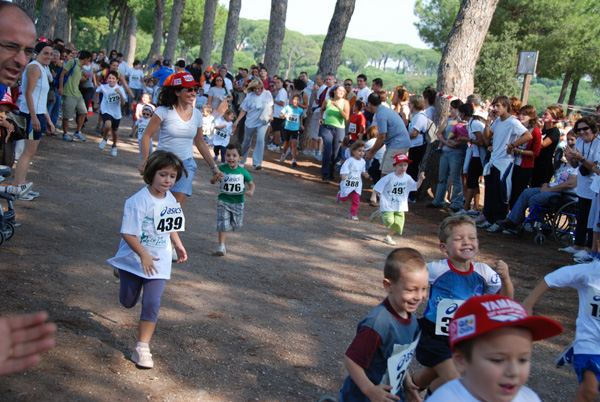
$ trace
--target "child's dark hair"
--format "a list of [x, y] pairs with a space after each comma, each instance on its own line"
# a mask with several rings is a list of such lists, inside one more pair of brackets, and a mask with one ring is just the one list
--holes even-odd
[[232, 108], [228, 108], [223, 114], [223, 116], [224, 116], [232, 114], [234, 117], [235, 119], [236, 114], [234, 110]]
[[357, 107], [360, 112], [362, 110], [364, 106], [364, 102], [361, 100], [359, 99], [355, 101], [354, 106], [355, 107]]
[[144, 182], [151, 185], [157, 171], [167, 167], [174, 167], [177, 171], [177, 181], [181, 178], [184, 173], [188, 177], [187, 171], [181, 159], [176, 155], [174, 153], [161, 150], [157, 150], [150, 154], [147, 160], [143, 175]]
[[228, 144], [225, 148], [226, 152], [228, 150], [237, 150], [239, 156], [242, 156], [242, 149], [241, 145], [237, 142], [236, 143], [232, 143]]
[[353, 155], [356, 150], [362, 147], [365, 147], [365, 145], [364, 141], [360, 140], [356, 140], [350, 147], [351, 155]]
[[420, 252], [411, 248], [397, 248], [390, 253], [386, 259], [384, 270], [384, 278], [389, 280], [391, 283], [395, 283], [399, 280], [401, 275], [405, 272], [428, 271], [428, 269], [424, 259]]
[[112, 75], [113, 76], [117, 79], [118, 82], [119, 80], [119, 76], [118, 72], [114, 71], [108, 71], [108, 73], [106, 75], [106, 79], [108, 79], [108, 77]]
[[440, 225], [438, 234], [440, 242], [445, 244], [449, 237], [452, 230], [456, 227], [464, 225], [472, 225], [475, 229], [476, 227], [475, 221], [470, 217], [466, 215], [460, 215], [456, 216], [450, 216], [444, 219]]

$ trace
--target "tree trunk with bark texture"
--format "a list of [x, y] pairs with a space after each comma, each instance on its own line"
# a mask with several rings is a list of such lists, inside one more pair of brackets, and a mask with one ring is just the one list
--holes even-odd
[[[355, 7], [355, 0], [337, 0], [333, 16], [330, 22], [327, 35], [324, 40], [318, 66], [318, 74], [332, 74], [336, 76], [342, 48], [350, 20], [351, 20]], [[308, 142], [312, 115], [312, 108], [309, 107], [305, 121], [305, 127], [303, 139], [303, 145], [305, 148]], [[315, 87], [311, 95], [311, 100], [309, 104], [310, 106], [318, 89]]]
[[124, 31], [125, 31], [127, 27], [128, 13], [128, 8], [125, 0], [120, 4], [119, 11], [119, 22], [117, 30], [113, 38], [113, 43], [110, 47], [111, 49], [115, 49], [120, 53], [122, 49], [122, 40], [124, 35]]
[[[573, 77], [573, 81], [568, 101], [568, 105], [574, 105], [578, 88], [579, 83], [581, 78], [580, 76]], [[568, 117], [572, 114], [573, 110], [572, 106], [568, 106], [567, 109], [567, 117]]]
[[36, 0], [14, 0], [14, 3], [22, 8], [29, 16], [34, 22], [36, 18]]
[[201, 47], [199, 56], [207, 67], [211, 65], [211, 55], [214, 33], [214, 24], [218, 0], [206, 0], [201, 35]]
[[58, 12], [61, 1], [59, 0], [43, 0], [42, 10], [45, 11], [41, 13], [37, 23], [37, 32], [39, 36], [43, 36], [50, 39], [54, 39], [56, 37], [55, 33], [55, 29], [57, 22]]
[[70, 41], [70, 16], [67, 10], [67, 0], [60, 0], [59, 9], [60, 10], [57, 14], [56, 25], [54, 31], [54, 37], [58, 37], [64, 40], [65, 44]]
[[162, 43], [162, 39], [164, 22], [165, 4], [165, 0], [155, 0], [156, 13], [155, 16], [155, 22], [153, 34], [153, 41], [147, 59], [146, 63], [149, 65], [153, 64], [154, 62], [160, 55]]
[[564, 100], [566, 96], [568, 88], [568, 86], [570, 82], [572, 74], [572, 70], [569, 69], [565, 74], [563, 81], [563, 82], [559, 96], [557, 103], [561, 104], [564, 103]]
[[171, 14], [171, 19], [169, 27], [169, 33], [165, 47], [164, 51], [164, 55], [165, 59], [173, 60], [175, 55], [176, 48], [178, 40], [178, 36], [181, 23], [186, 2], [186, 0], [174, 0], [172, 9]]
[[137, 42], [136, 33], [137, 35], [137, 28], [138, 22], [134, 11], [131, 9], [131, 15], [127, 31], [127, 35], [124, 40], [126, 52], [124, 52], [124, 58], [130, 67], [134, 64]]
[[284, 37], [285, 37], [285, 24], [287, 12], [287, 0], [271, 0], [271, 10], [269, 28], [266, 45], [264, 63], [270, 76], [279, 75], [279, 65]]
[[[447, 42], [438, 68], [437, 91], [441, 93], [457, 96], [464, 99], [473, 92], [475, 67], [493, 16], [499, 0], [463, 0]], [[437, 147], [437, 141], [429, 145], [425, 156], [420, 164], [420, 171], [425, 171], [426, 178], [418, 192], [418, 199], [424, 198], [429, 189], [435, 194], [439, 173], [439, 154], [434, 152]], [[438, 127], [448, 113], [450, 101], [438, 97], [436, 102], [435, 121]]]
[[229, 9], [225, 35], [222, 53], [221, 63], [227, 65], [229, 69], [233, 68], [234, 53], [235, 51], [237, 35], [239, 23], [239, 18], [241, 7], [241, 0], [230, 0], [229, 5]]

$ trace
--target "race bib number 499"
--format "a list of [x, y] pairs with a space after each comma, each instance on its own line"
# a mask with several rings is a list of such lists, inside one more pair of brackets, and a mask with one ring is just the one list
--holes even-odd
[[185, 231], [185, 218], [181, 207], [179, 203], [170, 203], [168, 204], [157, 204], [154, 208], [154, 223], [156, 231], [160, 234], [176, 231]]

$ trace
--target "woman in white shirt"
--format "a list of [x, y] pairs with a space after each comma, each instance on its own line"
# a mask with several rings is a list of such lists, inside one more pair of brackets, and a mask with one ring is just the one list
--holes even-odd
[[208, 94], [208, 99], [207, 104], [211, 105], [213, 111], [212, 113], [215, 119], [219, 118], [223, 114], [218, 112], [219, 104], [225, 99], [230, 103], [233, 99], [232, 94], [228, 92], [224, 85], [224, 78], [219, 75], [212, 80], [210, 88]]
[[270, 92], [264, 90], [264, 85], [260, 79], [254, 78], [248, 85], [246, 92], [248, 94], [240, 106], [239, 114], [234, 123], [233, 130], [235, 133], [238, 123], [246, 115], [245, 128], [245, 133], [242, 145], [242, 150], [243, 158], [241, 163], [242, 165], [246, 162], [255, 133], [257, 138], [252, 160], [255, 170], [260, 170], [262, 162], [264, 149], [264, 140], [269, 124], [273, 119], [273, 98]]
[[166, 79], [159, 97], [159, 106], [150, 120], [142, 138], [140, 171], [142, 175], [148, 157], [150, 142], [154, 134], [159, 130], [159, 138], [156, 150], [164, 150], [172, 152], [182, 159], [188, 174], [182, 176], [170, 190], [183, 209], [186, 198], [192, 194], [192, 183], [197, 166], [193, 156], [193, 146], [195, 145], [218, 181], [224, 176], [214, 162], [210, 150], [204, 140], [201, 112], [193, 106], [200, 84], [196, 82], [191, 74], [185, 72], [171, 75]]
[[[23, 75], [22, 86], [21, 88], [23, 93], [20, 104], [20, 115], [25, 117], [27, 121], [27, 138], [25, 142], [24, 150], [16, 165], [15, 176], [15, 184], [20, 184], [25, 183], [27, 171], [36, 152], [43, 132], [54, 132], [54, 127], [47, 109], [47, 98], [50, 87], [51, 74], [48, 67], [52, 59], [52, 47], [47, 43], [41, 42], [36, 45], [35, 52], [37, 55], [36, 60], [32, 61], [27, 67]], [[22, 200], [30, 200], [34, 198], [32, 194], [27, 194], [21, 197]]]

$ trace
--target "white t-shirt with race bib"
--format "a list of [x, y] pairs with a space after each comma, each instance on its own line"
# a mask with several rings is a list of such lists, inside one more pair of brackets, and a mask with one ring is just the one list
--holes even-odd
[[354, 191], [360, 195], [362, 190], [362, 179], [361, 175], [366, 169], [366, 163], [364, 159], [357, 160], [353, 157], [350, 157], [344, 162], [339, 173], [345, 175], [346, 179], [340, 182], [340, 196], [345, 197]]
[[96, 91], [102, 93], [103, 95], [100, 107], [101, 114], [108, 114], [115, 119], [122, 119], [121, 108], [121, 95], [114, 90], [119, 89], [120, 93], [124, 95], [125, 91], [124, 88], [116, 84], [113, 88], [108, 84], [103, 84], [98, 87]]
[[[212, 146], [225, 146], [229, 144], [232, 133], [233, 123], [225, 120], [221, 117], [220, 117], [215, 120], [214, 125], [214, 131], [212, 139]], [[224, 128], [216, 128], [218, 127], [222, 127], [225, 126]]]
[[129, 84], [129, 85], [131, 89], [142, 89], [143, 87], [142, 81], [144, 76], [144, 73], [142, 69], [138, 69], [132, 68], [128, 70]]
[[138, 128], [137, 133], [138, 140], [142, 138], [146, 128], [151, 119], [142, 117], [140, 117], [136, 122]]
[[398, 177], [394, 171], [379, 180], [373, 189], [381, 194], [380, 201], [380, 211], [385, 212], [389, 211], [396, 212], [403, 212], [408, 211], [408, 193], [417, 190], [417, 183], [408, 174], [404, 174], [402, 177]]

